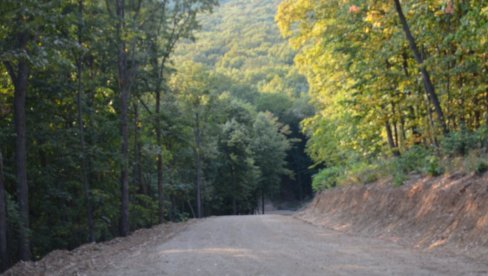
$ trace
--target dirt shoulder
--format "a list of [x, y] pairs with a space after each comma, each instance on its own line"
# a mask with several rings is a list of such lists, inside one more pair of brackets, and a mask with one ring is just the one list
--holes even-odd
[[158, 225], [149, 229], [141, 229], [136, 231], [128, 237], [122, 238], [117, 238], [107, 242], [86, 244], [71, 251], [63, 250], [55, 250], [47, 255], [39, 261], [35, 262], [20, 262], [3, 274], [12, 276], [21, 275], [88, 275], [100, 275], [104, 271], [108, 271], [115, 268], [121, 262], [126, 259], [142, 254], [150, 245], [163, 243], [194, 223], [196, 221], [192, 220], [184, 223], [171, 223], [162, 225]]
[[343, 232], [400, 243], [406, 246], [434, 252], [462, 254], [479, 261], [488, 263], [488, 173], [483, 176], [457, 174], [438, 178], [413, 176], [410, 181], [401, 187], [395, 188], [387, 181], [364, 186], [352, 186], [325, 191], [318, 195], [308, 207], [298, 215], [299, 218], [315, 225], [319, 225]]

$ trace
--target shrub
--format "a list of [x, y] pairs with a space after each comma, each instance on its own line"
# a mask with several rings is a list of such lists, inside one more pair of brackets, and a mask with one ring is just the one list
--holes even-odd
[[473, 150], [469, 152], [469, 153], [465, 158], [464, 156], [463, 164], [464, 170], [467, 172], [473, 172], [477, 174], [482, 174], [487, 171], [488, 171], [488, 154], [484, 153], [480, 150]]
[[341, 176], [338, 180], [338, 185], [362, 184], [366, 184], [374, 182], [378, 180], [385, 175], [382, 171], [379, 163], [372, 164], [367, 162], [358, 162], [351, 165], [347, 170], [344, 175]]
[[473, 132], [468, 130], [464, 128], [459, 131], [455, 132], [451, 132], [448, 136], [444, 137], [441, 142], [441, 149], [444, 154], [452, 157], [458, 155], [464, 156], [468, 154], [471, 150], [476, 149], [488, 148], [488, 127], [482, 127], [477, 130]]
[[397, 186], [402, 185], [405, 180], [407, 179], [407, 175], [412, 172], [417, 173], [428, 174], [432, 176], [437, 176], [443, 174], [445, 170], [441, 164], [439, 157], [431, 150], [425, 148], [420, 146], [414, 146], [409, 150], [405, 152], [399, 157], [393, 160], [390, 167], [394, 185]]
[[475, 171], [476, 173], [480, 175], [488, 171], [488, 162], [484, 160], [479, 160], [476, 166]]
[[429, 155], [431, 156], [427, 156], [425, 160], [425, 164], [424, 168], [425, 172], [432, 176], [438, 176], [444, 173], [445, 169], [441, 166], [440, 161], [438, 157], [433, 155]]
[[393, 162], [393, 171], [401, 172], [405, 174], [412, 172], [423, 173], [425, 165], [427, 159], [433, 155], [431, 151], [423, 147], [419, 146], [414, 146], [409, 150], [403, 153], [404, 154], [397, 158]]
[[314, 191], [321, 191], [330, 188], [334, 187], [337, 185], [337, 181], [340, 176], [343, 175], [343, 168], [338, 166], [333, 166], [335, 167], [331, 167], [323, 169], [313, 176], [312, 181], [312, 187]]

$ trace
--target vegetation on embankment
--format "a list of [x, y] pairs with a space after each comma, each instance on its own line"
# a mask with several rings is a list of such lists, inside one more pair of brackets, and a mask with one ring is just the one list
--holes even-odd
[[[487, 159], [488, 124], [487, 37], [488, 8], [485, 1], [459, 1], [449, 0], [427, 1], [349, 1], [337, 0], [327, 1], [285, 0], [280, 5], [276, 18], [282, 33], [298, 51], [295, 61], [297, 68], [306, 76], [310, 86], [310, 96], [317, 111], [315, 115], [302, 121], [303, 130], [311, 137], [306, 148], [318, 168], [324, 169], [314, 177], [315, 190], [352, 182], [370, 182], [386, 174], [393, 175], [395, 185], [401, 184], [409, 172], [414, 171], [436, 175], [449, 170], [457, 170], [464, 163], [469, 171], [482, 171], [486, 169]], [[459, 161], [458, 155], [468, 155], [464, 160]]]
[[463, 173], [472, 173], [480, 175], [488, 171], [488, 127], [482, 127], [474, 131], [464, 129], [458, 132], [453, 132], [444, 137], [442, 137], [438, 146], [430, 147], [423, 145], [415, 145], [400, 155], [388, 158], [386, 157], [379, 158], [369, 161], [356, 162], [342, 167], [333, 167], [324, 169], [314, 176], [312, 185], [315, 191], [319, 191], [337, 186], [357, 184], [368, 184], [384, 178], [392, 178], [391, 185], [400, 186], [408, 179], [408, 174], [416, 174], [434, 176], [439, 176], [444, 174]]

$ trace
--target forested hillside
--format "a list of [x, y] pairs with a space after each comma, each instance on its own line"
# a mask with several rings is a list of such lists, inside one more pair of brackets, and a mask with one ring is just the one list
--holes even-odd
[[280, 123], [289, 127], [291, 131], [286, 135], [292, 143], [287, 155], [287, 169], [293, 172], [277, 187], [280, 194], [275, 194], [275, 198], [279, 200], [300, 200], [311, 195], [310, 180], [311, 173], [309, 169], [311, 162], [308, 156], [304, 152], [306, 137], [300, 132], [300, 122], [314, 113], [313, 107], [309, 104], [308, 89], [308, 84], [305, 78], [299, 73], [293, 64], [295, 53], [281, 35], [275, 21], [276, 10], [280, 1], [276, 0], [268, 1], [248, 1], [235, 0], [231, 1], [222, 1], [219, 7], [209, 16], [201, 16], [201, 29], [195, 34], [196, 42], [186, 41], [177, 47], [174, 60], [177, 69], [183, 67], [194, 67], [205, 70], [218, 79], [210, 85], [219, 85], [217, 89], [227, 93], [232, 97], [251, 104], [257, 112], [270, 112], [277, 117]]
[[0, 6], [0, 256], [2, 269], [20, 260], [38, 259], [54, 249], [71, 249], [86, 242], [101, 241], [127, 235], [136, 229], [168, 221], [179, 221], [194, 217], [230, 214], [253, 214], [264, 206], [265, 200], [301, 200], [311, 195], [310, 161], [304, 152], [305, 140], [299, 129], [299, 122], [314, 112], [308, 102], [306, 81], [293, 67], [294, 53], [280, 34], [274, 20], [279, 1], [256, 1], [238, 0], [217, 2], [213, 0], [181, 1], [79, 1], [3, 1]]

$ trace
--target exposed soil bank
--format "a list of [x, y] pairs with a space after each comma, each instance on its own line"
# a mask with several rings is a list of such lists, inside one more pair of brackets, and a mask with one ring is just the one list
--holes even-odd
[[468, 256], [488, 264], [488, 173], [483, 176], [467, 175], [458, 174], [434, 178], [413, 176], [410, 181], [401, 187], [396, 188], [388, 181], [362, 186], [355, 186], [343, 187], [325, 191], [318, 194], [308, 208], [301, 212], [298, 217], [313, 224], [320, 225], [344, 232], [350, 232], [364, 236], [380, 238], [418, 248], [436, 251], [441, 248], [443, 252], [447, 250]]

